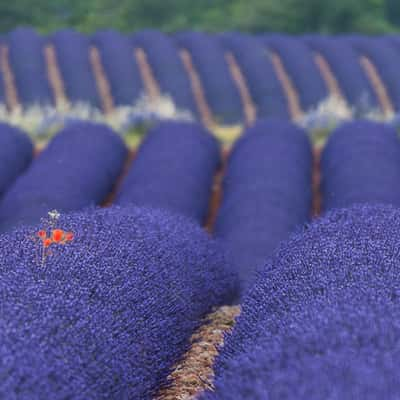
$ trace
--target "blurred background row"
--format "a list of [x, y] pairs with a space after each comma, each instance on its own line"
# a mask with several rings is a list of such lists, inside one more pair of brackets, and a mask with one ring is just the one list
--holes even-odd
[[39, 34], [35, 29], [20, 27], [2, 35], [0, 41], [0, 120], [19, 125], [27, 131], [39, 134], [46, 134], [65, 122], [65, 116], [102, 122], [108, 118], [113, 128], [120, 132], [136, 129], [145, 123], [161, 119], [199, 121], [212, 130], [217, 126], [249, 126], [258, 118], [273, 117], [294, 120], [310, 131], [329, 130], [340, 121], [361, 117], [390, 122], [398, 126], [400, 103], [400, 83], [398, 76], [400, 65], [400, 36], [393, 34], [370, 36], [355, 34], [330, 35], [312, 34], [297, 36], [273, 33], [253, 34], [230, 32], [215, 34], [193, 31], [168, 34], [152, 29], [140, 30], [133, 34], [125, 34], [113, 29], [101, 30], [89, 35], [70, 29], [63, 29], [47, 35]]

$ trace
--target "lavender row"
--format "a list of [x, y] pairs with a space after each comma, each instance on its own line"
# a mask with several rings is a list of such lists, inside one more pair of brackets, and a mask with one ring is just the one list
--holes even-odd
[[36, 33], [33, 29], [27, 28], [18, 28], [7, 34], [5, 42], [8, 48], [8, 58], [10, 66], [13, 72], [15, 84], [20, 102], [24, 105], [38, 104], [43, 105], [53, 104], [54, 100], [48, 79], [46, 63], [44, 53], [44, 38]]
[[0, 163], [1, 167], [0, 180], [0, 196], [3, 196], [4, 194], [22, 172], [28, 167], [32, 160], [33, 156], [33, 144], [27, 135], [18, 129], [9, 125], [0, 122]]
[[228, 64], [224, 56], [224, 52], [217, 39], [211, 35], [199, 32], [183, 32], [173, 36], [180, 49], [183, 49], [189, 52], [195, 69], [199, 76], [207, 102], [208, 103], [216, 121], [223, 124], [233, 124], [238, 123], [243, 120], [243, 107], [241, 103], [240, 95], [231, 75]]
[[[6, 88], [3, 70], [0, 66], [0, 104], [6, 104]], [[2, 61], [2, 57], [1, 50], [3, 47], [5, 43], [5, 39], [4, 36], [0, 36], [0, 64]]]
[[398, 183], [400, 179], [400, 143], [395, 129], [384, 124], [368, 121], [359, 120], [354, 122], [344, 124], [333, 133], [324, 149], [321, 162], [323, 207], [325, 211], [335, 208], [349, 206], [355, 203], [385, 203], [400, 206], [400, 187]]
[[256, 268], [272, 253], [281, 241], [286, 239], [290, 233], [309, 219], [311, 212], [311, 180], [312, 156], [310, 143], [304, 131], [283, 120], [260, 120], [238, 140], [229, 158], [222, 189], [223, 199], [217, 218], [214, 235], [224, 240], [230, 250], [234, 269], [238, 271], [244, 289], [252, 282]]
[[172, 39], [166, 35], [156, 30], [144, 30], [134, 34], [131, 38], [134, 47], [143, 49], [147, 57], [152, 72], [156, 81], [160, 87], [161, 93], [170, 95], [178, 108], [184, 110], [190, 111], [194, 116], [198, 116], [198, 113], [188, 74], [186, 72], [182, 61], [180, 57], [178, 48]]
[[97, 108], [101, 108], [100, 99], [97, 90], [96, 83], [90, 58], [90, 44], [89, 40], [86, 36], [71, 29], [64, 29], [56, 32], [48, 38], [48, 42], [54, 46], [57, 63], [61, 76], [68, 100], [73, 103], [78, 102], [87, 103]]
[[[67, 99], [71, 102], [84, 102], [101, 109], [100, 89], [99, 82], [103, 76], [109, 84], [115, 106], [131, 105], [138, 101], [146, 90], [146, 85], [134, 54], [134, 49], [143, 48], [160, 94], [169, 95], [179, 109], [191, 112], [195, 117], [199, 117], [198, 93], [188, 66], [183, 60], [181, 52], [185, 50], [190, 54], [194, 70], [198, 75], [206, 101], [216, 122], [224, 124], [241, 123], [244, 117], [244, 106], [239, 90], [240, 82], [236, 81], [227, 52], [231, 52], [244, 78], [259, 117], [269, 116], [289, 118], [288, 101], [277, 66], [271, 62], [270, 52], [275, 52], [279, 56], [286, 72], [298, 94], [301, 107], [305, 112], [315, 107], [330, 95], [328, 83], [315, 58], [315, 51], [323, 56], [349, 105], [353, 107], [358, 115], [363, 115], [379, 108], [378, 94], [361, 58], [365, 56], [369, 58], [386, 88], [395, 112], [400, 109], [400, 90], [397, 73], [400, 62], [400, 40], [398, 36], [367, 37], [359, 35], [331, 37], [327, 36], [309, 35], [300, 38], [278, 34], [265, 34], [254, 36], [234, 32], [217, 35], [195, 32], [185, 32], [169, 36], [153, 30], [146, 30], [127, 36], [111, 30], [98, 32], [89, 37], [69, 29], [59, 31], [45, 38], [28, 28], [18, 28], [1, 38], [4, 45], [8, 47], [9, 65], [14, 76], [17, 95], [22, 105], [27, 106], [36, 103], [47, 105], [56, 103], [54, 97], [58, 94], [51, 68], [57, 65]], [[51, 55], [45, 48], [50, 44], [54, 46], [57, 64], [52, 66]], [[0, 76], [0, 101], [5, 101], [4, 85]], [[104, 77], [97, 68], [103, 67]], [[96, 59], [96, 48], [100, 57]]]
[[121, 205], [130, 204], [151, 206], [169, 209], [192, 218], [202, 224], [207, 214], [210, 195], [212, 190], [213, 178], [220, 161], [220, 153], [218, 144], [211, 134], [199, 125], [194, 123], [164, 122], [154, 128], [148, 133], [141, 146], [131, 168], [122, 184], [121, 189], [116, 199], [116, 203]]
[[257, 108], [257, 117], [266, 117], [271, 116], [285, 118], [289, 119], [288, 103], [273, 66], [264, 47], [255, 38], [248, 35], [233, 33], [222, 34], [220, 38], [225, 50], [232, 53], [241, 71], [244, 76], [252, 98]]
[[379, 108], [378, 100], [371, 83], [368, 79], [359, 61], [359, 56], [349, 43], [333, 37], [327, 37], [315, 35], [305, 36], [304, 40], [311, 49], [322, 56], [328, 64], [339, 84], [340, 88], [348, 103], [355, 108], [357, 113], [361, 114], [370, 110]]
[[154, 398], [161, 385], [166, 384], [169, 372], [188, 347], [190, 337], [201, 324], [203, 318], [212, 308], [229, 302], [236, 291], [235, 276], [231, 273], [220, 247], [199, 227], [182, 217], [151, 209], [112, 207], [63, 215], [57, 220], [57, 226], [74, 233], [73, 241], [64, 245], [52, 244], [44, 262], [37, 258], [41, 246], [29, 239], [42, 225], [21, 228], [0, 237], [2, 264], [0, 268], [0, 290], [3, 296], [0, 323], [2, 378], [0, 382], [0, 397], [10, 399], [85, 399], [90, 400], [113, 399], [138, 399], [145, 400]]
[[397, 368], [399, 357], [397, 345], [400, 338], [398, 289], [400, 282], [399, 266], [400, 262], [399, 247], [400, 211], [392, 206], [373, 206], [365, 205], [331, 212], [292, 237], [260, 271], [255, 284], [247, 294], [242, 305], [242, 312], [231, 335], [227, 337], [217, 361], [215, 387], [201, 398], [205, 400], [277, 399], [394, 399], [400, 396]]
[[326, 85], [314, 61], [313, 56], [309, 48], [299, 40], [289, 36], [274, 34], [269, 34], [260, 36], [261, 43], [270, 51], [276, 52], [281, 59], [286, 71], [293, 82], [294, 86], [298, 93], [302, 109], [305, 111], [317, 106], [320, 102], [326, 99], [329, 95]]
[[400, 53], [386, 41], [376, 38], [367, 38], [357, 35], [349, 36], [342, 39], [347, 41], [350, 43], [360, 56], [365, 56], [370, 59], [375, 67], [385, 86], [395, 110], [400, 110], [400, 83], [398, 77], [398, 72], [400, 64]]
[[144, 92], [144, 85], [141, 79], [139, 68], [133, 54], [133, 50], [130, 41], [127, 37], [116, 31], [110, 30], [96, 32], [91, 38], [92, 43], [99, 51], [103, 68], [108, 81], [115, 106], [120, 106], [134, 104], [141, 96]]
[[72, 123], [54, 137], [47, 147], [35, 160], [27, 171], [17, 179], [13, 186], [8, 190], [0, 203], [0, 231], [6, 231], [22, 223], [36, 222], [46, 215], [49, 210], [56, 209], [63, 211], [78, 210], [88, 206], [101, 203], [112, 189], [114, 184], [122, 169], [127, 155], [127, 150], [122, 139], [106, 126], [83, 122]]

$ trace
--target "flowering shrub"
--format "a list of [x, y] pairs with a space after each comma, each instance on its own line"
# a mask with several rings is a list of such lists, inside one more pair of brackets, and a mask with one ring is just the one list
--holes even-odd
[[[4, 75], [2, 70], [0, 67], [0, 107], [4, 104], [6, 103], [6, 95], [5, 84]], [[2, 40], [0, 37], [0, 45], [3, 45]]]
[[190, 54], [195, 68], [199, 75], [206, 99], [216, 120], [221, 124], [232, 125], [243, 121], [243, 110], [239, 92], [233, 80], [229, 71], [228, 65], [224, 57], [223, 48], [215, 37], [205, 33], [197, 32], [181, 32], [174, 36], [177, 44], [181, 49], [186, 49]]
[[289, 118], [289, 113], [287, 101], [280, 82], [277, 77], [271, 61], [265, 55], [265, 50], [260, 42], [255, 38], [249, 35], [233, 33], [221, 35], [220, 39], [223, 44], [225, 50], [232, 52], [242, 72], [245, 76], [249, 89], [257, 107], [257, 117], [264, 117], [272, 116], [274, 117]]
[[47, 77], [44, 55], [44, 39], [40, 36], [32, 28], [16, 28], [7, 35], [6, 40], [6, 44], [9, 48], [8, 55], [10, 66], [12, 70], [19, 100], [23, 106], [28, 106], [34, 104], [47, 105], [54, 104], [54, 100]]
[[71, 29], [64, 29], [56, 32], [47, 39], [49, 44], [53, 45], [57, 59], [57, 63], [64, 86], [68, 100], [72, 103], [77, 103], [77, 102], [89, 104], [93, 107], [100, 109], [101, 105], [92, 68], [89, 57], [89, 53], [90, 43], [88, 38], [84, 35]]
[[323, 100], [328, 97], [328, 93], [327, 88], [317, 67], [313, 60], [312, 53], [306, 45], [302, 41], [290, 36], [277, 34], [267, 34], [260, 37], [261, 42], [271, 51], [276, 52], [279, 56], [298, 93], [302, 109], [306, 111], [314, 107]]
[[220, 161], [220, 153], [217, 141], [199, 124], [179, 122], [164, 122], [151, 130], [140, 147], [132, 167], [122, 184], [120, 191], [115, 202], [122, 205], [127, 204], [145, 205], [170, 209], [195, 219], [199, 222], [203, 222], [206, 216], [212, 187], [214, 174]]
[[346, 38], [342, 40], [347, 40], [357, 52], [357, 54], [367, 56], [373, 63], [376, 68], [378, 73], [381, 78], [390, 97], [392, 104], [396, 110], [400, 110], [400, 83], [398, 79], [398, 68], [400, 64], [400, 53], [393, 47], [383, 39], [373, 37], [369, 38], [361, 36], [354, 36]]
[[[41, 219], [47, 225], [43, 230], [43, 226], [38, 232], [37, 230], [35, 239], [38, 238], [42, 244], [39, 249], [40, 255], [40, 263], [41, 267], [45, 267], [46, 258], [52, 253], [49, 249], [51, 245], [55, 244], [59, 244], [64, 245], [72, 241], [74, 237], [73, 232], [67, 232], [63, 230], [55, 227], [60, 216], [60, 214], [57, 210], [53, 210], [48, 212], [48, 219]], [[48, 235], [48, 229], [51, 232]]]
[[189, 338], [211, 308], [230, 301], [236, 289], [235, 276], [230, 272], [225, 258], [219, 246], [203, 230], [183, 217], [151, 209], [109, 207], [70, 214], [62, 214], [58, 220], [59, 225], [75, 234], [75, 239], [67, 246], [59, 246], [47, 260], [45, 269], [38, 268], [35, 262], [35, 242], [20, 239], [37, 230], [36, 226], [22, 227], [0, 237], [1, 257], [3, 261], [0, 267], [0, 292], [2, 300], [0, 316], [0, 331], [2, 370], [0, 398], [61, 399], [152, 399], [157, 390], [165, 381], [174, 364], [187, 348]]
[[400, 188], [398, 184], [400, 177], [400, 142], [395, 129], [387, 125], [370, 121], [360, 120], [344, 124], [333, 133], [323, 151], [321, 165], [322, 181], [323, 209], [328, 210], [335, 208], [349, 206], [355, 203], [388, 203], [400, 206]]
[[184, 68], [182, 61], [179, 56], [179, 52], [172, 38], [156, 30], [142, 30], [131, 36], [132, 46], [142, 48], [145, 52], [153, 74], [159, 86], [162, 93], [171, 97], [171, 98], [178, 109], [186, 110], [192, 114], [198, 117], [198, 111], [195, 102], [189, 78]]
[[396, 399], [400, 396], [397, 371], [398, 357], [397, 345], [400, 337], [399, 312], [400, 257], [399, 250], [400, 211], [392, 206], [376, 205], [359, 205], [331, 212], [291, 237], [259, 271], [256, 282], [246, 295], [242, 307], [242, 312], [232, 333], [226, 340], [217, 363], [216, 392], [207, 394], [206, 399], [263, 399], [267, 398], [326, 399], [373, 399], [377, 398]]
[[308, 220], [311, 214], [311, 179], [312, 157], [310, 143], [304, 131], [290, 123], [283, 120], [270, 119], [257, 122], [252, 128], [248, 129], [236, 143], [229, 158], [222, 189], [223, 199], [217, 218], [214, 234], [225, 241], [232, 254], [232, 264], [239, 273], [244, 288], [251, 282], [255, 268], [269, 256], [281, 240], [285, 240], [291, 231]]
[[0, 179], [0, 195], [3, 195], [19, 175], [27, 168], [31, 161], [33, 156], [33, 147], [32, 143], [26, 134], [21, 131], [6, 124], [0, 122], [0, 162], [1, 166]]
[[318, 34], [311, 37], [306, 37], [304, 40], [311, 49], [323, 56], [328, 63], [332, 71], [340, 86], [341, 91], [350, 105], [354, 110], [355, 115], [363, 115], [373, 109], [379, 109], [379, 103], [372, 86], [360, 64], [358, 54], [354, 50], [349, 43], [339, 38], [319, 36]]
[[127, 155], [127, 150], [121, 138], [105, 126], [86, 122], [75, 122], [56, 135], [46, 148], [32, 164], [25, 174], [20, 177], [5, 195], [0, 203], [0, 231], [6, 230], [20, 223], [34, 222], [46, 215], [48, 210], [55, 208], [61, 211], [78, 210], [93, 204], [98, 204], [102, 202], [112, 189], [118, 176], [121, 172]]
[[103, 67], [110, 85], [114, 103], [118, 107], [133, 104], [141, 97], [144, 92], [144, 88], [139, 71], [137, 63], [133, 55], [133, 49], [128, 37], [114, 30], [97, 31], [91, 38], [92, 44], [96, 46], [100, 53]]

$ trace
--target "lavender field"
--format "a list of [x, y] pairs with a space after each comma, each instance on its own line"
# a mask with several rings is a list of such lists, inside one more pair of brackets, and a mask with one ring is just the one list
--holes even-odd
[[235, 32], [212, 34], [190, 30], [168, 35], [156, 30], [143, 30], [129, 35], [107, 29], [88, 35], [67, 28], [45, 36], [30, 28], [15, 28], [0, 39], [0, 400], [114, 399], [161, 400], [400, 399], [398, 372], [400, 329], [399, 257], [400, 199], [400, 36], [246, 34]]

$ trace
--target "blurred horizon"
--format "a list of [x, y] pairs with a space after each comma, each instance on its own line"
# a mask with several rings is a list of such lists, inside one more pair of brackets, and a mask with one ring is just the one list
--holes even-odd
[[238, 31], [251, 33], [270, 32], [279, 32], [292, 34], [315, 33], [329, 34], [342, 33], [382, 34], [400, 32], [400, 0], [321, 0], [205, 0], [194, 2], [186, 0], [85, 0], [35, 0], [34, 7], [31, 0], [16, 0], [15, 2], [0, 2], [0, 32], [5, 33], [19, 26], [30, 26], [45, 34], [64, 28], [73, 28], [84, 33], [89, 33], [103, 29], [114, 29], [124, 32], [132, 32], [147, 28], [160, 30], [167, 33], [185, 30], [198, 30], [211, 32], [230, 31]]

